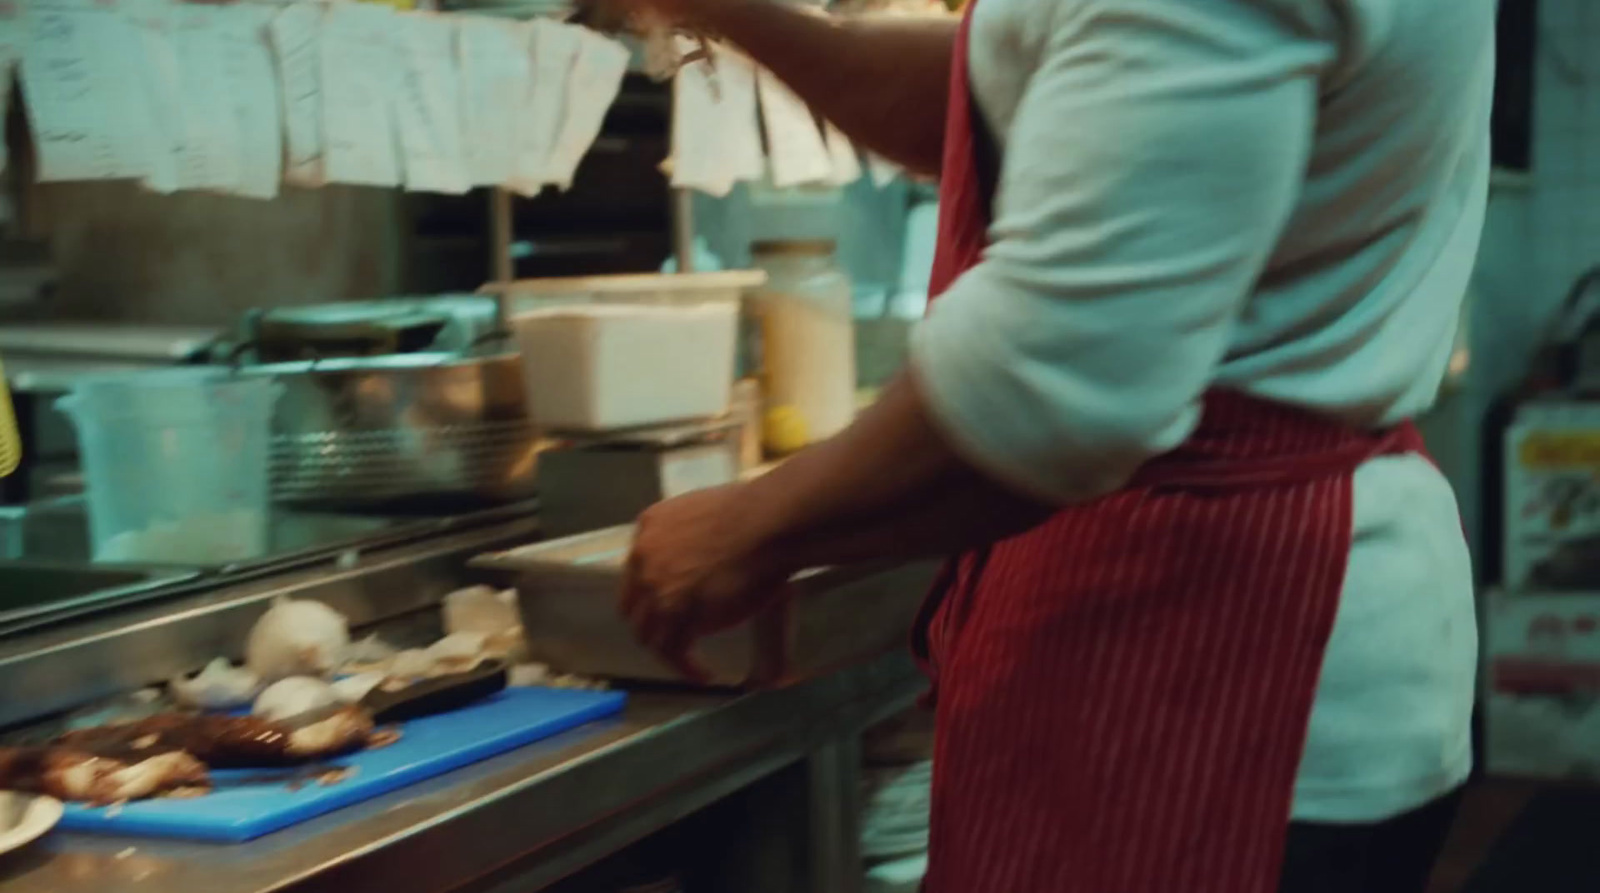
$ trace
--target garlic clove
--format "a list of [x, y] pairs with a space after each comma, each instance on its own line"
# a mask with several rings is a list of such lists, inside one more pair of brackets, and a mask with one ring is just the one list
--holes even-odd
[[246, 666], [264, 680], [273, 681], [297, 675], [323, 675], [337, 667], [349, 646], [348, 624], [344, 616], [326, 605], [312, 600], [295, 600], [279, 597], [250, 630], [246, 648]]
[[233, 708], [249, 704], [263, 688], [258, 675], [246, 668], [233, 666], [226, 658], [216, 658], [193, 677], [176, 677], [169, 682], [169, 688], [174, 698], [180, 705], [201, 709], [217, 710]]

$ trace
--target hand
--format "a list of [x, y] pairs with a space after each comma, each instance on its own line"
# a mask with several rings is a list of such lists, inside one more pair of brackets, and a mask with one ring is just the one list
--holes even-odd
[[780, 676], [787, 633], [784, 622], [789, 570], [775, 555], [752, 522], [746, 485], [735, 484], [695, 492], [654, 505], [640, 516], [626, 568], [620, 608], [639, 640], [685, 677], [698, 682], [709, 682], [709, 674], [691, 655], [696, 639], [729, 628], [761, 615], [756, 625], [761, 677]]

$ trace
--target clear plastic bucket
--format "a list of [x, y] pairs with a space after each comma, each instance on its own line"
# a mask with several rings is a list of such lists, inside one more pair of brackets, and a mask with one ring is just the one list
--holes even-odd
[[55, 404], [75, 423], [86, 484], [94, 560], [101, 562], [218, 564], [258, 557], [267, 552], [269, 528], [269, 462], [272, 408], [283, 387], [268, 377], [240, 377], [225, 367], [181, 367], [84, 381]]

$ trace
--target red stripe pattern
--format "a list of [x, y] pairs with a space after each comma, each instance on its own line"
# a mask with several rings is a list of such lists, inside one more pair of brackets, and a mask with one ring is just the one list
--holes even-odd
[[[936, 686], [937, 727], [928, 893], [1270, 893], [1276, 889], [1293, 788], [1323, 655], [1335, 618], [1351, 537], [1351, 473], [1368, 456], [1420, 448], [1410, 425], [1379, 434], [1353, 431], [1297, 409], [1230, 393], [1207, 393], [1199, 428], [1180, 449], [1149, 464], [1128, 488], [1090, 504], [1065, 510], [1024, 535], [951, 563], [926, 607], [913, 643]], [[936, 294], [982, 257], [991, 198], [965, 72], [971, 5], [955, 49], [941, 191], [940, 243], [932, 280]]]
[[1139, 487], [1058, 514], [1040, 528], [960, 561], [957, 579], [930, 621], [928, 658], [938, 686], [934, 805], [928, 889], [932, 893], [1054, 891], [1267, 893], [1274, 890], [1295, 777], [1324, 649], [1335, 617], [1350, 540], [1350, 476], [1334, 473], [1295, 483], [1227, 490]]

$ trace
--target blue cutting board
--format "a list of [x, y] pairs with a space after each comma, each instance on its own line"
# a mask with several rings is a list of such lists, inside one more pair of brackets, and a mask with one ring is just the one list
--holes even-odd
[[355, 767], [355, 774], [326, 787], [306, 780], [306, 773], [283, 770], [217, 770], [212, 773], [215, 790], [198, 798], [137, 801], [117, 809], [68, 804], [60, 824], [62, 828], [129, 835], [232, 842], [245, 841], [540, 740], [591, 721], [620, 713], [626, 701], [625, 693], [513, 687], [461, 709], [405, 722], [401, 739], [390, 746], [329, 761], [326, 765]]

